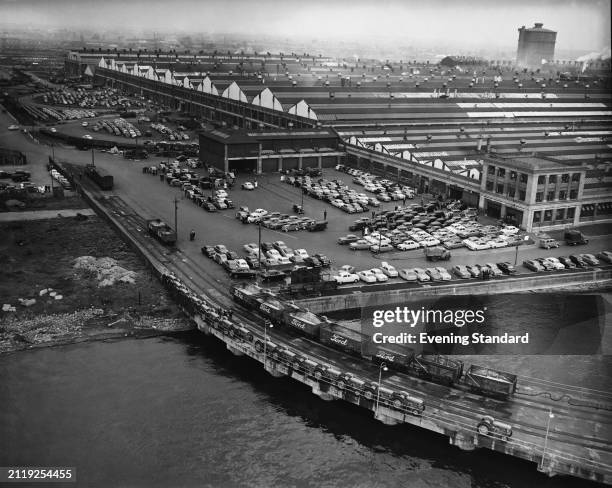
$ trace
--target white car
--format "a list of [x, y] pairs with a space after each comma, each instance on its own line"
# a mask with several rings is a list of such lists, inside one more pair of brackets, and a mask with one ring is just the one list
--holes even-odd
[[421, 282], [425, 282], [430, 281], [430, 277], [423, 268], [413, 268], [413, 270], [416, 274], [417, 276], [417, 280]]
[[440, 275], [442, 280], [444, 281], [448, 281], [452, 279], [452, 277], [448, 271], [448, 270], [443, 267], [436, 267], [433, 269], [437, 270]]
[[508, 235], [516, 235], [519, 231], [519, 229], [517, 227], [513, 226], [506, 226], [501, 229], [501, 231], [502, 233]]
[[251, 182], [247, 181], [241, 185], [241, 188], [245, 190], [254, 190], [255, 188], [254, 184]]
[[247, 222], [251, 223], [255, 223], [259, 222], [262, 218], [264, 216], [268, 213], [264, 209], [262, 212], [255, 210], [257, 211], [251, 212], [247, 218]]
[[91, 135], [87, 134], [82, 136], [83, 139], [91, 140], [94, 138]]
[[283, 265], [291, 264], [291, 259], [290, 261], [289, 257], [283, 256], [281, 256], [277, 258], [278, 264]]
[[52, 126], [49, 130], [51, 131], [49, 132], [56, 133], [57, 131], [57, 129], [53, 127]]
[[344, 271], [339, 271], [337, 275], [334, 276], [334, 280], [338, 283], [340, 284], [345, 283], [354, 283], [358, 282], [360, 278], [357, 274], [351, 273]]
[[388, 263], [383, 261], [381, 264], [380, 269], [381, 269], [383, 273], [389, 277], [396, 277], [398, 276], [398, 272], [396, 268]]
[[559, 270], [561, 269], [565, 269], [565, 265], [564, 265], [555, 257], [548, 257], [543, 260], [549, 262], [554, 268], [555, 269]]
[[297, 249], [295, 250], [294, 251], [294, 255], [302, 259], [302, 260], [308, 257], [309, 256], [306, 250], [304, 249]]
[[[503, 274], [503, 273], [499, 267], [494, 263], [485, 263], [485, 265], [490, 271], [491, 275], [495, 277], [504, 275]], [[559, 268], [559, 269], [563, 269], [566, 267], [562, 265], [560, 265], [564, 267], [563, 268]], [[560, 261], [559, 264], [561, 264]]]
[[280, 263], [279, 262], [277, 259], [268, 257], [263, 262], [265, 266], [276, 266]]
[[266, 255], [269, 259], [270, 258], [278, 260], [282, 257], [279, 251], [275, 249], [272, 249], [268, 251], [267, 250]]
[[375, 283], [377, 280], [375, 275], [369, 270], [364, 270], [357, 273], [360, 280], [363, 281], [367, 283]]
[[436, 246], [440, 244], [439, 240], [432, 237], [428, 237], [420, 242], [421, 247], [429, 247]]
[[416, 272], [412, 269], [408, 268], [404, 269], [399, 270], [399, 276], [403, 279], [410, 282], [417, 281], [417, 276]]
[[370, 270], [375, 277], [377, 282], [384, 282], [388, 281], [389, 277], [379, 268], [373, 268]]
[[14, 124], [9, 126], [8, 125], [8, 130], [14, 131], [15, 130], [19, 130], [19, 126]]
[[215, 191], [215, 196], [218, 198], [227, 198], [228, 196], [227, 192], [224, 190], [219, 190]]
[[243, 246], [244, 251], [248, 253], [246, 254], [255, 254], [259, 252], [259, 248], [257, 244], [253, 243], [248, 243]]
[[404, 251], [417, 249], [421, 246], [418, 243], [413, 240], [407, 240], [397, 245], [397, 249]]

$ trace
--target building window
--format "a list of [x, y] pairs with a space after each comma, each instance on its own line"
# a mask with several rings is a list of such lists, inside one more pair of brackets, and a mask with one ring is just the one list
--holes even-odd
[[565, 209], [563, 208], [559, 208], [561, 209], [557, 209], [556, 214], [555, 220], [563, 220], [565, 217]]
[[572, 181], [575, 182], [579, 182], [580, 180], [580, 173], [573, 173], [572, 176]]
[[511, 171], [510, 174], [510, 179], [515, 180], [517, 179], [517, 172], [513, 171]]
[[537, 184], [539, 185], [543, 185], [545, 182], [545, 176], [543, 175], [539, 175], [538, 178]]
[[542, 202], [543, 198], [543, 192], [537, 192], [536, 195], [535, 201], [538, 202]]
[[544, 213], [544, 221], [551, 221], [552, 219], [552, 210], [545, 210]]
[[498, 168], [497, 175], [499, 177], [505, 177], [505, 169], [503, 168]]
[[575, 207], [571, 207], [567, 209], [567, 219], [573, 219], [575, 216], [575, 212], [576, 208]]
[[578, 191], [576, 190], [570, 190], [569, 198], [573, 200], [574, 199], [576, 199], [578, 195]]
[[561, 177], [561, 181], [564, 183], [568, 183], [569, 181], [569, 174], [562, 174]]
[[516, 191], [515, 187], [508, 187], [508, 197], [510, 198], [514, 198], [516, 193]]
[[539, 223], [541, 220], [541, 211], [535, 211], [534, 213], [533, 222], [535, 223]]
[[526, 196], [526, 192], [523, 190], [519, 190], [519, 200], [524, 201], [525, 201]]
[[556, 184], [557, 180], [557, 175], [549, 175], [549, 179], [548, 180], [549, 184]]
[[555, 192], [553, 191], [549, 191], [547, 194], [547, 201], [551, 201], [555, 199]]
[[495, 168], [496, 170], [495, 166], [488, 166], [488, 174], [493, 175], [495, 174]]
[[566, 200], [567, 198], [567, 191], [563, 190], [562, 190], [560, 191], [559, 192], [559, 200]]
[[486, 184], [486, 190], [491, 191], [493, 190], [493, 182], [491, 181], [487, 181]]
[[504, 185], [502, 184], [497, 184], [496, 189], [496, 193], [501, 194], [503, 193]]
[[520, 182], [523, 183], [527, 183], [528, 181], [528, 175], [523, 173], [521, 173], [520, 176]]

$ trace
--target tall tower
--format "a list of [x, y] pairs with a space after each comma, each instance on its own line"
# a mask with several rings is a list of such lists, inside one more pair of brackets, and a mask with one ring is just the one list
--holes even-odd
[[557, 32], [548, 29], [544, 29], [542, 23], [535, 23], [534, 28], [526, 28], [523, 26], [518, 29], [519, 34], [517, 54], [517, 65], [522, 68], [528, 68], [535, 69], [540, 68], [543, 64], [543, 60], [550, 63], [554, 60], [554, 52]]

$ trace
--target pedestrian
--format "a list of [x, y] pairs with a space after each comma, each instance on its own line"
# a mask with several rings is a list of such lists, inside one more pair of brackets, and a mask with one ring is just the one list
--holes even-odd
[[256, 188], [258, 187], [258, 183], [256, 178], [254, 182], [254, 187]]
[[190, 232], [190, 241], [194, 241], [196, 234], [194, 230], [192, 229]]
[[405, 194], [403, 200], [403, 204], [405, 207], [406, 203], [407, 197]]
[[327, 212], [325, 209], [323, 213], [324, 219], [322, 220], [326, 220], [327, 218]]

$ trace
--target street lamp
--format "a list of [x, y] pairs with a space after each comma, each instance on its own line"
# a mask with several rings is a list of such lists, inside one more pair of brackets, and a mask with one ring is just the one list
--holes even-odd
[[273, 324], [268, 320], [266, 319], [264, 322], [264, 370], [266, 369], [267, 357], [267, 328], [273, 328]]
[[375, 414], [377, 414], [378, 410], [379, 403], [380, 397], [380, 393], [382, 374], [383, 371], [388, 371], [388, 369], [385, 363], [381, 363], [379, 369], [379, 375], [377, 391], [377, 395], [375, 409]]
[[[520, 242], [518, 240], [516, 246], [515, 257], [514, 266], [518, 265], [517, 264], [518, 258], [518, 254], [519, 246]], [[529, 236], [525, 235], [527, 236], [524, 236], [524, 241], [528, 241], [529, 240]]]
[[548, 435], [549, 435], [551, 419], [555, 418], [552, 412], [552, 408], [550, 408], [549, 411], [547, 422], [546, 432], [545, 437], [542, 455], [539, 468], [541, 472], [542, 471], [547, 447]]

